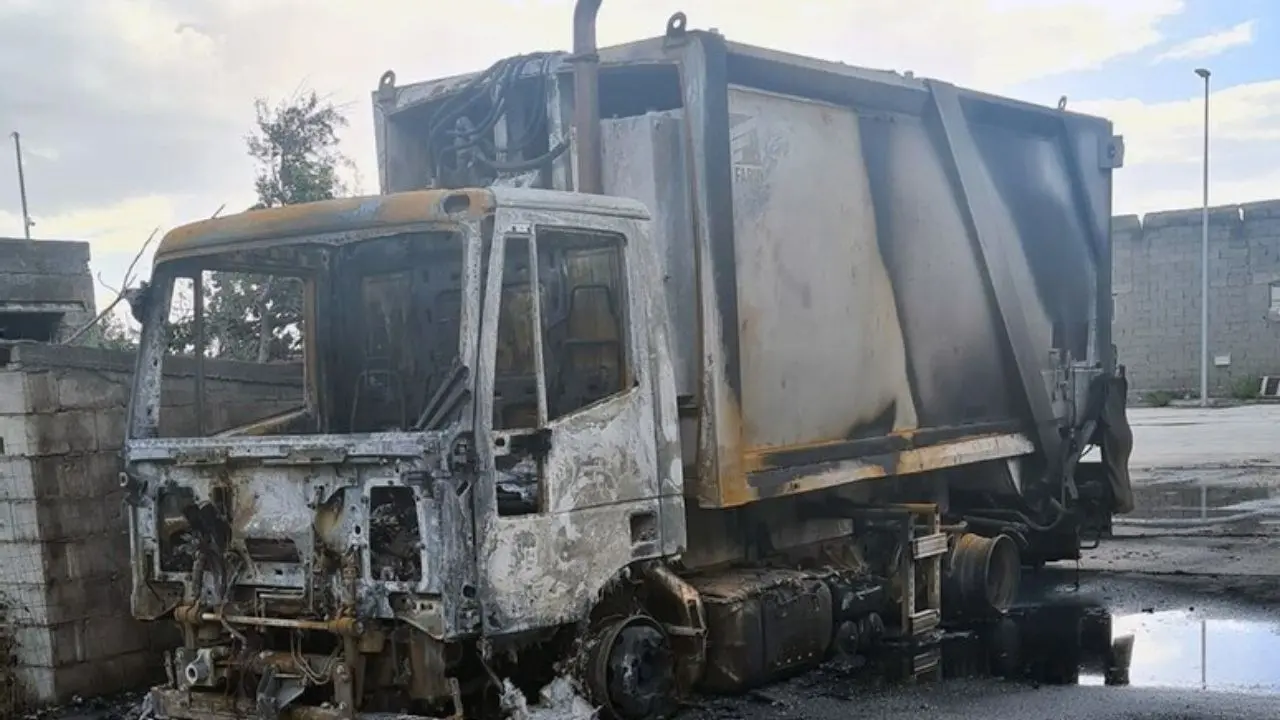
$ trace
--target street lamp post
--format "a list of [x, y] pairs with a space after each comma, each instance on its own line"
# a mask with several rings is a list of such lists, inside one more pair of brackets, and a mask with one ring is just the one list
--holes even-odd
[[25, 239], [31, 240], [31, 227], [33, 223], [31, 222], [28, 210], [20, 136], [17, 131], [13, 131], [11, 135], [13, 139], [14, 143], [17, 167], [24, 233]]
[[1194, 72], [1204, 80], [1204, 124], [1202, 186], [1201, 291], [1201, 308], [1200, 407], [1208, 407], [1208, 354], [1209, 334], [1208, 330], [1209, 260], [1209, 116], [1210, 72], [1207, 68], [1198, 68]]

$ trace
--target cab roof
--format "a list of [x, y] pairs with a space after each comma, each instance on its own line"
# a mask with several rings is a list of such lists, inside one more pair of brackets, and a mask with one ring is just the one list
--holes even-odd
[[160, 263], [189, 256], [213, 253], [252, 243], [278, 241], [284, 243], [293, 238], [338, 234], [434, 223], [452, 223], [467, 217], [482, 217], [498, 206], [553, 212], [576, 212], [648, 220], [649, 212], [643, 204], [627, 198], [569, 193], [539, 189], [496, 187], [453, 190], [418, 190], [385, 195], [337, 199], [251, 211], [203, 220], [178, 227], [165, 234], [156, 251], [155, 262]]
[[434, 222], [447, 222], [469, 216], [481, 216], [496, 205], [492, 192], [486, 189], [462, 190], [427, 190], [404, 192], [391, 195], [344, 198], [256, 210], [198, 221], [172, 229], [161, 239], [155, 255], [156, 262], [213, 252], [249, 243], [289, 238], [360, 231]]

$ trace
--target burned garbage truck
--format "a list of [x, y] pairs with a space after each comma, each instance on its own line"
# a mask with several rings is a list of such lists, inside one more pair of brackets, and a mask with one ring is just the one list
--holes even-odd
[[[160, 716], [201, 720], [237, 713], [322, 719], [372, 715], [473, 716], [550, 700], [556, 687], [618, 719], [661, 718], [688, 692], [739, 692], [839, 655], [905, 647], [919, 673], [936, 667], [940, 629], [995, 618], [1015, 600], [1021, 569], [1077, 556], [1130, 507], [1124, 373], [1112, 349], [1109, 228], [1112, 176], [1124, 154], [1109, 122], [895, 73], [867, 70], [735, 44], [673, 16], [662, 37], [597, 51], [593, 24], [599, 1], [578, 3], [574, 53], [516, 56], [475, 75], [400, 86], [388, 71], [374, 94], [382, 194], [246, 212], [173, 229], [158, 247], [151, 284], [134, 306], [144, 325], [121, 482], [129, 489], [136, 616], [176, 622], [184, 636], [152, 696]], [[250, 329], [233, 330], [213, 288], [240, 283]]]

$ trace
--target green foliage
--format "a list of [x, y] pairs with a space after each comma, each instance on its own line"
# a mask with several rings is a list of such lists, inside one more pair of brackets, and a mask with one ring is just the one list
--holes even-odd
[[255, 102], [257, 131], [246, 138], [249, 154], [258, 162], [259, 169], [255, 184], [260, 207], [273, 207], [329, 199], [343, 195], [346, 190], [338, 175], [338, 167], [347, 165], [348, 161], [338, 148], [337, 132], [348, 124], [337, 108], [312, 91], [294, 99], [271, 107], [261, 98]]
[[209, 274], [205, 289], [206, 334], [210, 339], [209, 348], [215, 356], [228, 359], [256, 362], [297, 358], [301, 353], [302, 336], [301, 331], [303, 298], [301, 281], [294, 278], [238, 273], [218, 272]]
[[1146, 393], [1143, 397], [1144, 403], [1149, 406], [1156, 407], [1165, 407], [1171, 404], [1174, 398], [1173, 394], [1166, 391], [1154, 391]]
[[[258, 165], [255, 186], [259, 200], [251, 210], [330, 199], [347, 194], [338, 169], [352, 165], [339, 149], [338, 132], [348, 124], [337, 108], [312, 91], [273, 106], [260, 99], [255, 102], [256, 130], [246, 138], [248, 152]], [[294, 278], [224, 271], [206, 273], [203, 291], [207, 356], [257, 362], [296, 358], [300, 354], [302, 338], [302, 282]], [[171, 353], [192, 354], [195, 345], [189, 312], [172, 325]], [[174, 307], [181, 302], [175, 289]]]
[[1260, 378], [1254, 377], [1247, 377], [1239, 379], [1232, 384], [1231, 391], [1232, 398], [1238, 400], [1252, 400], [1256, 399], [1260, 390]]
[[133, 352], [137, 350], [138, 344], [138, 335], [136, 329], [130, 326], [120, 311], [108, 313], [104, 316], [98, 328], [98, 335], [96, 345], [104, 349]]

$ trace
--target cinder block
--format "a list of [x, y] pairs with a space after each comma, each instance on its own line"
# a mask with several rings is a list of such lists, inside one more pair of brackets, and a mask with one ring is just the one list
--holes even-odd
[[84, 241], [54, 240], [42, 240], [36, 243], [15, 238], [2, 238], [0, 242], [0, 267], [7, 273], [50, 275], [71, 275], [82, 278], [86, 283], [91, 283], [88, 267], [90, 255], [90, 244]]
[[57, 373], [57, 395], [59, 404], [62, 409], [80, 409], [101, 410], [127, 407], [130, 383], [128, 378], [114, 378], [103, 373], [91, 373], [87, 371], [73, 369]]
[[13, 658], [17, 666], [52, 668], [57, 666], [56, 657], [56, 642], [49, 628], [42, 626], [11, 626], [7, 629], [11, 636], [14, 647]]
[[20, 661], [28, 665], [58, 668], [94, 661], [110, 661], [116, 657], [148, 650], [151, 638], [142, 625], [130, 617], [117, 617], [76, 620], [43, 627], [31, 627], [17, 628], [15, 634], [20, 650]]
[[23, 542], [38, 543], [42, 541], [39, 516], [39, 507], [37, 501], [33, 500], [10, 500], [0, 501], [0, 542]]
[[101, 450], [120, 450], [123, 446], [127, 430], [126, 410], [122, 407], [99, 410], [95, 415], [94, 421], [95, 443], [96, 447]]
[[0, 567], [4, 568], [4, 580], [9, 583], [32, 584], [39, 584], [46, 582], [46, 572], [48, 568], [45, 556], [45, 549], [42, 544], [30, 542], [0, 542]]
[[91, 619], [109, 617], [131, 617], [130, 595], [132, 586], [132, 576], [128, 573], [114, 573], [110, 575], [85, 579], [81, 581], [65, 581], [52, 577], [47, 587], [44, 622], [52, 624], [82, 619]]
[[35, 413], [46, 413], [56, 411], [58, 406], [57, 384], [53, 373], [46, 370], [24, 370], [25, 378], [24, 382], [27, 400], [27, 411]]
[[32, 454], [33, 447], [30, 438], [28, 416], [22, 415], [0, 415], [0, 457], [24, 457]]
[[9, 622], [16, 625], [45, 627], [77, 620], [107, 617], [130, 617], [131, 574], [112, 573], [96, 577], [74, 580], [46, 577], [37, 582], [18, 583], [10, 582], [0, 583], [0, 597], [7, 606], [6, 615]]
[[21, 583], [5, 581], [0, 583], [0, 596], [5, 606], [5, 616], [8, 622], [15, 625], [42, 626], [48, 624], [49, 610], [49, 600], [46, 586], [43, 578], [38, 582]]
[[6, 370], [0, 370], [0, 415], [18, 415], [25, 414], [28, 410], [24, 374], [18, 371]]
[[56, 498], [100, 498], [117, 492], [119, 488], [118, 478], [121, 467], [120, 456], [115, 452], [100, 451], [86, 454], [39, 457], [29, 460], [34, 485], [35, 497], [44, 500]]
[[57, 691], [55, 669], [48, 666], [34, 666], [23, 662], [19, 656], [18, 665], [13, 671], [15, 684], [19, 687], [19, 695], [31, 706], [51, 705], [70, 699], [71, 695], [60, 697]]
[[52, 541], [44, 543], [42, 557], [47, 578], [60, 578], [70, 582], [80, 582], [104, 576], [124, 575], [130, 572], [129, 564], [130, 560], [127, 534], [123, 530], [117, 533], [103, 533], [76, 540]]
[[36, 497], [36, 491], [32, 461], [25, 457], [0, 455], [0, 499], [7, 500], [15, 500], [32, 499]]
[[120, 532], [128, 525], [122, 511], [122, 494], [118, 490], [115, 495], [102, 498], [21, 500], [0, 501], [0, 542], [63, 542], [108, 533]]
[[74, 623], [79, 633], [77, 644], [78, 657], [80, 661], [108, 661], [123, 654], [131, 654], [150, 649], [151, 637], [144, 624], [125, 614], [112, 617], [102, 617], [91, 620], [81, 620]]
[[75, 453], [88, 453], [97, 451], [96, 412], [87, 410], [76, 410], [45, 414], [28, 415], [28, 454], [45, 456], [52, 455], [65, 455]]
[[119, 692], [123, 690], [140, 690], [163, 680], [163, 669], [158, 655], [148, 650], [115, 656], [108, 661], [95, 660], [57, 668], [38, 668], [46, 672], [22, 673], [18, 676], [21, 681], [47, 685], [53, 690], [52, 697], [45, 702], [66, 702], [75, 696], [92, 697]]

